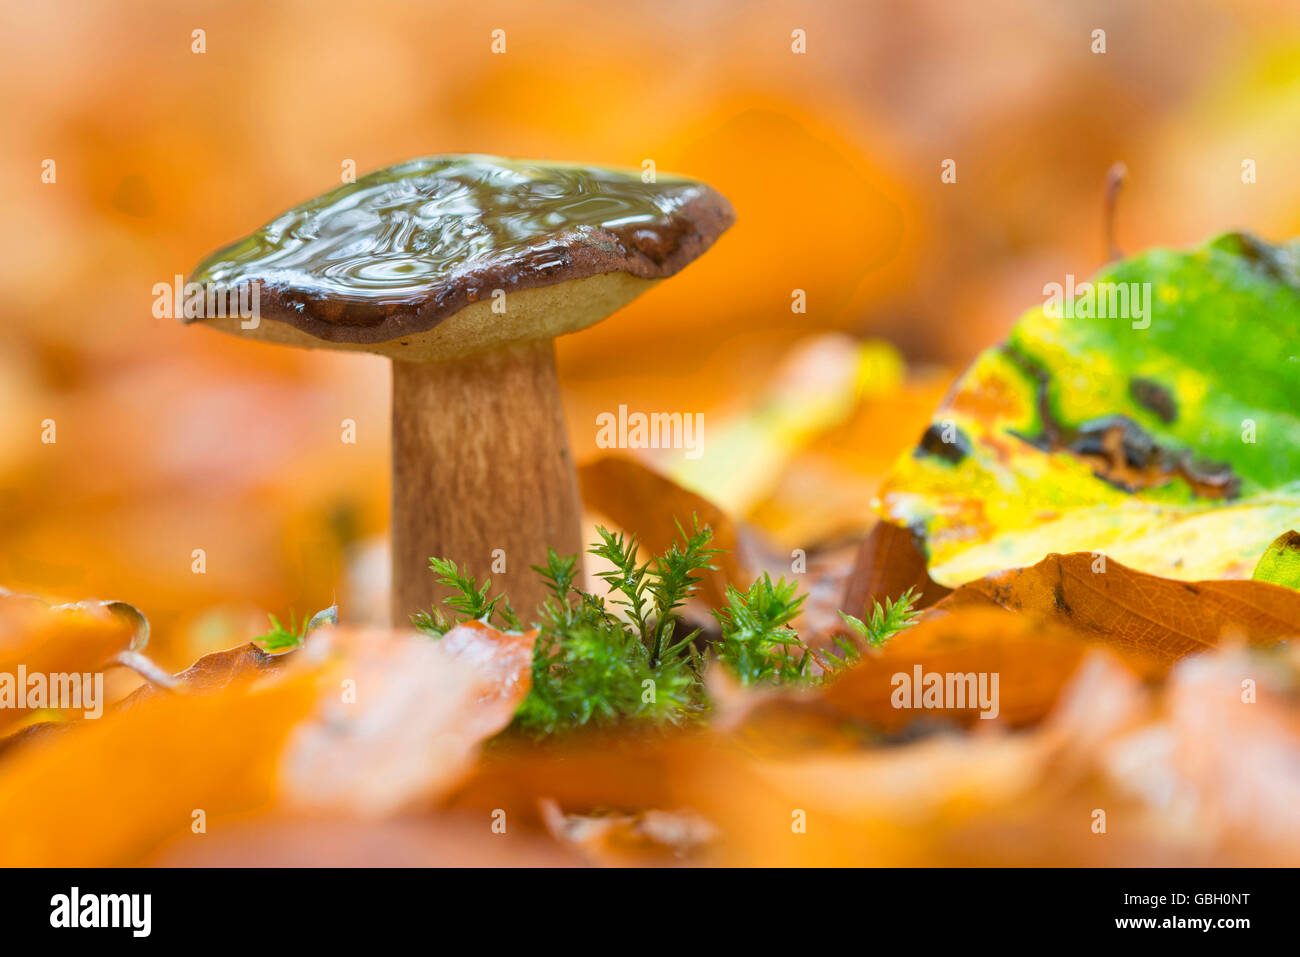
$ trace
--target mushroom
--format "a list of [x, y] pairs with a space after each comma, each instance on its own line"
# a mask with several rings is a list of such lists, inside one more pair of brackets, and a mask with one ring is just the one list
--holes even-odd
[[304, 203], [202, 261], [189, 280], [210, 292], [208, 304], [241, 292], [259, 307], [255, 320], [220, 313], [183, 319], [271, 343], [378, 353], [392, 358], [392, 611], [395, 624], [430, 604], [438, 592], [427, 562], [433, 556], [449, 558], [508, 594], [517, 611], [527, 619], [547, 595], [532, 566], [545, 563], [548, 546], [562, 555], [581, 553], [580, 503], [558, 386], [552, 339], [598, 322], [702, 254], [735, 219], [728, 201], [704, 183], [661, 175], [647, 184], [639, 172], [473, 155], [445, 155], [417, 159], [375, 172]]

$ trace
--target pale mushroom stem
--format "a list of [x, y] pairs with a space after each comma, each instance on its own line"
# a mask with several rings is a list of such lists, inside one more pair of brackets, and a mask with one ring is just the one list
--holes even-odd
[[513, 345], [477, 355], [441, 362], [393, 361], [392, 617], [394, 625], [406, 625], [414, 612], [428, 608], [446, 593], [437, 587], [428, 560], [434, 556], [452, 559], [479, 579], [492, 578], [492, 596], [504, 590], [525, 625], [536, 618], [536, 609], [548, 595], [532, 565], [545, 565], [548, 546], [562, 555], [581, 554], [581, 511], [575, 469], [568, 443], [555, 366], [553, 342], [548, 339]]

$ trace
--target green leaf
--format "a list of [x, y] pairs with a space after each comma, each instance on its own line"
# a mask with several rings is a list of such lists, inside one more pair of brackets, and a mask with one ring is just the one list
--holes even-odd
[[[960, 380], [916, 449], [898, 462], [880, 491], [881, 510], [890, 521], [919, 530], [926, 539], [932, 578], [951, 587], [1005, 568], [1032, 565], [1051, 552], [1100, 551], [1132, 568], [1177, 579], [1246, 578], [1278, 528], [1300, 524], [1300, 242], [1275, 247], [1243, 234], [1227, 234], [1191, 251], [1156, 249], [1103, 268], [1092, 281], [1093, 302], [1085, 291], [1057, 315], [1040, 305], [1021, 317], [1004, 343], [984, 352]], [[1120, 290], [1131, 297], [1126, 311]]]
[[1278, 537], [1268, 548], [1260, 559], [1251, 577], [1255, 580], [1262, 581], [1293, 589], [1300, 590], [1300, 533], [1291, 530]]

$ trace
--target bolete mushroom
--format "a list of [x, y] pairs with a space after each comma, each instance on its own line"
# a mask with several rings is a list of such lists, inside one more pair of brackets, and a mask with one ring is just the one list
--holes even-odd
[[527, 618], [546, 595], [531, 565], [543, 564], [548, 546], [563, 554], [581, 554], [580, 504], [555, 370], [552, 338], [595, 324], [697, 257], [735, 220], [727, 200], [705, 184], [666, 175], [645, 183], [640, 173], [580, 165], [511, 160], [481, 155], [446, 155], [417, 159], [366, 175], [297, 207], [203, 261], [189, 280], [219, 294], [256, 290], [259, 315], [255, 321], [224, 315], [186, 317], [240, 336], [298, 346], [374, 352], [392, 358], [392, 609], [395, 624], [430, 604], [437, 592], [427, 563], [431, 556], [449, 557], [508, 593], [517, 610]]

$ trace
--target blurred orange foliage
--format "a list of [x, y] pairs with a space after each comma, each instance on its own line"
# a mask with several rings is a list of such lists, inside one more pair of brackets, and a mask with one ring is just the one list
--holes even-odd
[[[1100, 223], [1103, 173], [1118, 158], [1132, 171], [1120, 212], [1121, 245], [1185, 244], [1234, 226], [1277, 237], [1300, 233], [1300, 182], [1290, 175], [1300, 143], [1300, 8], [1286, 0], [1215, 0], [1106, 6], [1003, 0], [961, 5], [937, 0], [814, 3], [675, 0], [626, 7], [565, 0], [266, 4], [243, 0], [201, 9], [142, 0], [95, 6], [54, 0], [9, 7], [0, 40], [0, 78], [24, 95], [0, 112], [0, 169], [7, 228], [0, 236], [0, 585], [53, 598], [117, 597], [138, 604], [154, 624], [153, 654], [171, 670], [257, 633], [266, 611], [310, 613], [339, 599], [345, 620], [368, 620], [388, 511], [388, 364], [379, 358], [266, 348], [154, 317], [154, 286], [186, 273], [203, 254], [336, 183], [350, 162], [361, 172], [425, 153], [473, 151], [659, 168], [705, 179], [733, 200], [740, 221], [708, 256], [608, 321], [558, 345], [574, 451], [594, 458], [594, 415], [621, 405], [707, 413], [710, 425], [745, 418], [794, 344], [825, 332], [893, 342], [910, 370], [893, 388], [863, 395], [821, 431], [786, 449], [763, 493], [739, 514], [784, 548], [847, 540], [866, 531], [874, 485], [925, 424], [950, 375], [1066, 271], [1087, 275], [1105, 256]], [[1016, 838], [1010, 858], [1037, 859], [1070, 842], [1043, 822], [1052, 772], [1044, 737], [989, 740], [968, 753], [940, 740], [927, 745], [950, 770], [908, 790], [909, 758], [891, 753], [772, 766], [687, 745], [665, 757], [675, 773], [655, 775], [657, 757], [574, 759], [574, 782], [598, 774], [668, 810], [689, 798], [720, 811], [721, 777], [752, 781], [745, 806], [726, 808], [724, 831], [748, 835], [728, 861], [873, 861], [984, 860], [975, 843]], [[268, 798], [271, 751], [313, 699], [305, 679], [230, 706], [178, 698], [94, 729], [67, 754], [30, 757], [0, 795], [5, 813], [37, 813], [46, 793], [82, 827], [108, 826], [148, 798], [149, 760], [163, 760], [170, 780], [223, 779], [231, 813]], [[826, 779], [819, 795], [871, 792], [873, 810], [821, 808], [860, 829], [861, 845], [755, 837], [805, 784]], [[64, 787], [66, 767], [108, 763], [129, 785], [91, 810]], [[927, 806], [955, 811], [918, 846], [880, 823], [902, 821], [925, 784]], [[1237, 726], [1225, 723], [1189, 779], [1199, 787], [1229, 763]], [[130, 728], [176, 720], [191, 734], [144, 759]], [[542, 828], [528, 761], [482, 772], [510, 779]], [[1186, 747], [1196, 721], [1182, 712], [1158, 719], [1166, 737]], [[1071, 763], [1087, 786], [1109, 789], [1101, 756]], [[41, 849], [10, 830], [9, 860], [34, 861]], [[148, 842], [101, 847], [95, 861], [122, 861]], [[591, 806], [620, 796], [574, 786], [573, 800]], [[970, 807], [996, 806], [993, 824], [971, 824]], [[87, 623], [88, 647], [120, 639]], [[1088, 48], [1098, 25], [1109, 31], [1105, 56]], [[1250, 718], [1295, 732], [1292, 714]], [[807, 31], [807, 54], [791, 52], [792, 29]], [[957, 183], [940, 182], [940, 163], [956, 159]], [[490, 32], [507, 31], [507, 53], [492, 54]], [[1242, 184], [1243, 159], [1257, 163], [1258, 183]], [[807, 312], [791, 311], [794, 291], [805, 291]], [[260, 735], [266, 744], [249, 756], [241, 742]], [[188, 815], [190, 790], [168, 798]]]

